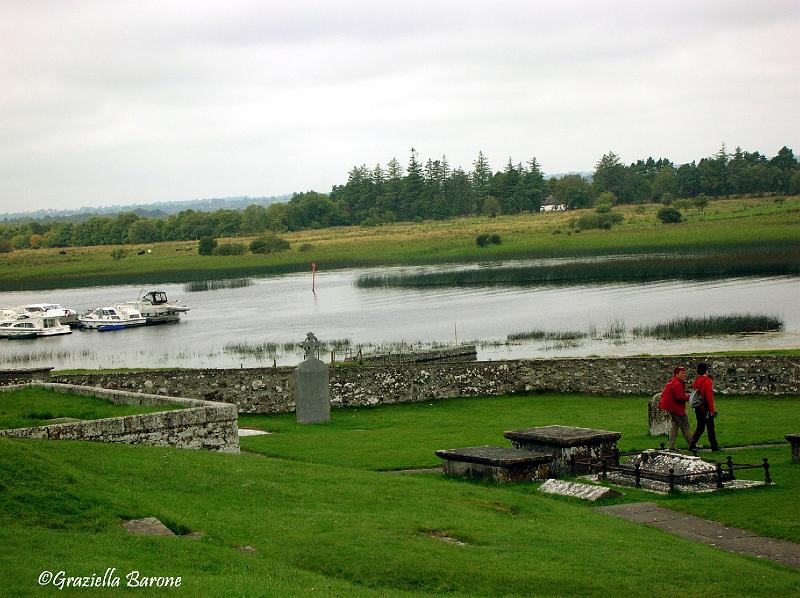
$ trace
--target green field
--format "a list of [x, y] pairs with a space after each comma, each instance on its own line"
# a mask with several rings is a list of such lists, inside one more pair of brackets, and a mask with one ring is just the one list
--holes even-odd
[[[492, 443], [506, 445], [501, 433], [506, 429], [560, 423], [622, 431], [621, 449], [652, 447], [658, 441], [647, 437], [645, 398], [537, 395], [468, 399], [378, 408], [333, 410], [331, 425], [298, 426], [291, 415], [242, 417], [240, 425], [270, 430], [274, 434], [243, 439], [243, 455], [231, 455], [141, 446], [0, 439], [0, 575], [4, 590], [18, 596], [54, 592], [55, 588], [38, 588], [37, 578], [44, 569], [88, 576], [114, 566], [123, 574], [136, 569], [144, 575], [182, 576], [182, 588], [167, 591], [195, 596], [557, 596], [671, 596], [796, 595], [800, 590], [800, 573], [767, 561], [727, 553], [593, 511], [590, 504], [539, 494], [535, 483], [501, 486], [444, 478], [440, 473], [397, 473], [386, 470], [437, 465], [434, 449]], [[800, 479], [786, 443], [734, 452], [737, 461], [771, 459], [774, 487], [706, 495], [661, 497], [630, 489], [616, 502], [647, 500], [774, 536], [800, 541]], [[722, 445], [781, 442], [783, 433], [800, 428], [800, 399], [720, 398], [718, 428]], [[203, 539], [131, 537], [120, 528], [121, 519], [155, 516], [180, 533], [203, 531]], [[90, 593], [113, 596], [121, 590], [113, 588]], [[254, 555], [236, 550], [244, 545], [256, 548]], [[442, 541], [443, 537], [458, 539], [463, 546]]]
[[[800, 197], [794, 196], [777, 201], [772, 198], [717, 200], [704, 210], [686, 209], [684, 223], [665, 225], [655, 217], [659, 204], [614, 208], [624, 215], [624, 222], [610, 230], [572, 231], [568, 222], [589, 210], [527, 214], [512, 216], [462, 218], [449, 221], [432, 221], [371, 227], [349, 227], [304, 231], [285, 235], [293, 246], [289, 251], [272, 255], [198, 256], [195, 242], [175, 242], [144, 246], [128, 246], [128, 256], [115, 262], [111, 256], [112, 247], [67, 248], [62, 256], [57, 249], [25, 250], [0, 255], [0, 291], [103, 284], [183, 282], [232, 278], [310, 270], [310, 262], [316, 262], [321, 271], [345, 267], [472, 262], [485, 260], [629, 254], [702, 253], [777, 249], [795, 252], [800, 244]], [[502, 244], [477, 248], [474, 238], [481, 234], [499, 234]], [[153, 253], [137, 256], [137, 250], [151, 249]]]
[[160, 405], [156, 406], [138, 405], [118, 405], [104, 399], [67, 394], [45, 389], [22, 389], [8, 392], [0, 392], [0, 429], [8, 429], [43, 425], [53, 418], [72, 418], [84, 420], [90, 420], [164, 411], [183, 407], [179, 405]]

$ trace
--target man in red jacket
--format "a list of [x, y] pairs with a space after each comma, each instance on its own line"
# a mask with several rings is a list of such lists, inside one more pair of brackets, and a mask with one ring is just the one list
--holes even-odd
[[673, 376], [665, 386], [658, 407], [670, 413], [671, 421], [669, 436], [669, 450], [675, 450], [675, 443], [678, 429], [679, 427], [689, 447], [692, 447], [692, 439], [686, 408], [689, 398], [685, 391], [686, 377], [686, 369], [682, 367], [676, 367], [673, 372]]
[[707, 427], [709, 441], [712, 451], [720, 451], [718, 445], [715, 432], [715, 422], [716, 410], [714, 401], [713, 382], [710, 376], [708, 376], [708, 365], [705, 363], [699, 363], [697, 367], [697, 372], [698, 376], [694, 381], [692, 385], [693, 389], [699, 391], [703, 398], [701, 404], [694, 409], [697, 421], [697, 426], [689, 447], [693, 451], [697, 443]]

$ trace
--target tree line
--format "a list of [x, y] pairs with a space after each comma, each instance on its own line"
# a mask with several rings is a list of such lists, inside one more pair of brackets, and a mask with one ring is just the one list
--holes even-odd
[[509, 160], [501, 170], [494, 171], [483, 154], [479, 153], [470, 171], [450, 166], [447, 157], [422, 163], [413, 147], [405, 169], [396, 158], [371, 168], [364, 165], [354, 167], [343, 184], [335, 185], [328, 194], [311, 191], [294, 194], [288, 202], [264, 206], [253, 204], [241, 210], [227, 209], [206, 212], [188, 209], [166, 217], [147, 217], [129, 211], [115, 216], [95, 216], [79, 223], [56, 220], [0, 223], [0, 252], [24, 248], [85, 246], [114, 244], [143, 244], [164, 241], [196, 240], [202, 237], [256, 236], [266, 231], [281, 232], [355, 224], [370, 226], [391, 222], [443, 219], [480, 214], [491, 215], [538, 211], [544, 203], [562, 204], [570, 209], [594, 206], [596, 201], [630, 204], [705, 196], [716, 198], [733, 195], [800, 193], [800, 169], [792, 150], [784, 145], [773, 158], [736, 148], [731, 154], [724, 145], [714, 155], [677, 166], [670, 159], [649, 157], [626, 165], [611, 151], [598, 160], [591, 178], [576, 173], [547, 179], [535, 157], [524, 163]]

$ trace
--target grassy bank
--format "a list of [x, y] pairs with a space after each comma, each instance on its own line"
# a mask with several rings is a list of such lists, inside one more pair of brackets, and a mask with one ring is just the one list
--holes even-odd
[[[334, 411], [331, 425], [298, 426], [291, 416], [242, 418], [242, 425], [272, 429], [272, 435], [244, 439], [243, 448], [260, 454], [227, 455], [152, 447], [0, 439], [3, 501], [0, 505], [0, 571], [6, 588], [16, 595], [35, 595], [41, 570], [63, 570], [73, 575], [101, 574], [108, 567], [150, 575], [183, 576], [181, 592], [201, 596], [388, 596], [673, 595], [691, 592], [703, 595], [795, 595], [800, 589], [798, 573], [771, 563], [727, 553], [599, 513], [578, 501], [538, 494], [538, 484], [494, 486], [447, 479], [437, 473], [402, 475], [378, 470], [437, 464], [433, 449], [502, 442], [503, 429], [562, 422], [623, 431], [623, 448], [654, 445], [643, 433], [644, 399], [540, 395]], [[800, 487], [786, 444], [742, 454], [751, 460], [769, 456], [777, 486], [748, 492], [660, 497], [627, 488], [620, 501], [654, 500], [671, 508], [698, 513], [750, 529], [770, 531], [771, 535], [800, 539], [797, 493]], [[723, 442], [768, 441], [779, 437], [774, 423], [800, 425], [796, 399], [770, 400], [723, 399], [718, 429]], [[118, 524], [125, 518], [156, 516], [178, 531], [203, 531], [202, 540], [128, 536]], [[116, 596], [118, 588], [96, 593]], [[702, 562], [704, 567], [687, 567], [686, 562]], [[239, 551], [245, 545], [255, 549], [254, 554]]]
[[72, 418], [84, 420], [90, 420], [164, 411], [173, 408], [180, 408], [179, 404], [172, 407], [168, 405], [151, 406], [139, 405], [118, 405], [104, 399], [65, 394], [46, 389], [23, 389], [16, 391], [0, 393], [0, 429], [6, 429], [44, 425], [54, 418]]
[[[0, 290], [30, 289], [108, 284], [154, 284], [168, 282], [185, 282], [310, 271], [310, 262], [316, 262], [322, 271], [338, 268], [388, 265], [474, 262], [487, 260], [627, 254], [688, 253], [721, 253], [744, 248], [747, 253], [760, 247], [797, 248], [800, 243], [800, 230], [797, 225], [800, 209], [800, 197], [791, 197], [779, 204], [771, 198], [716, 201], [703, 212], [687, 210], [683, 224], [663, 225], [655, 217], [659, 205], [616, 207], [625, 217], [625, 222], [611, 230], [590, 230], [574, 233], [568, 222], [588, 211], [580, 210], [564, 213], [539, 213], [495, 218], [475, 217], [454, 220], [392, 225], [371, 228], [351, 227], [300, 232], [286, 235], [293, 247], [289, 251], [271, 255], [198, 256], [195, 242], [175, 242], [146, 246], [131, 246], [129, 256], [115, 262], [111, 256], [112, 247], [68, 248], [63, 256], [55, 249], [17, 251], [0, 255]], [[475, 237], [482, 234], [498, 234], [503, 242], [499, 245], [476, 247]], [[151, 249], [152, 253], [133, 255], [138, 249]]]

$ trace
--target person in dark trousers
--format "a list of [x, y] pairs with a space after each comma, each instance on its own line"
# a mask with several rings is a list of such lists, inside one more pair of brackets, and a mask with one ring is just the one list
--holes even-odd
[[659, 404], [659, 408], [670, 413], [671, 423], [669, 434], [669, 450], [675, 450], [675, 443], [679, 427], [688, 445], [692, 447], [692, 438], [686, 408], [689, 398], [685, 391], [686, 377], [686, 369], [682, 367], [676, 367], [673, 372], [673, 376], [665, 386]]
[[699, 406], [694, 409], [697, 422], [697, 426], [689, 446], [690, 450], [696, 449], [698, 441], [707, 428], [709, 441], [712, 451], [719, 451], [715, 430], [715, 417], [717, 413], [714, 401], [713, 382], [712, 378], [708, 375], [708, 364], [704, 363], [699, 363], [697, 367], [697, 376], [692, 385], [692, 389], [696, 390], [702, 395], [703, 399]]

